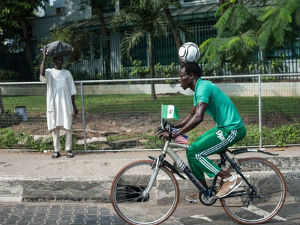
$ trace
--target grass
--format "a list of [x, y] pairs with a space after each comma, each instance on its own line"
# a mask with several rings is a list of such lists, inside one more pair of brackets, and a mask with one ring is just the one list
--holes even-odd
[[[159, 95], [157, 100], [152, 100], [150, 95], [100, 95], [94, 96], [90, 95], [84, 97], [85, 109], [88, 114], [99, 114], [104, 113], [119, 114], [150, 113], [160, 114], [161, 104], [172, 104], [177, 106], [179, 115], [182, 117], [190, 112], [193, 104], [193, 97], [182, 95]], [[279, 146], [289, 143], [299, 143], [299, 132], [298, 130], [299, 124], [293, 121], [299, 121], [300, 113], [300, 97], [262, 97], [263, 133], [263, 144], [275, 144]], [[258, 119], [258, 97], [231, 97], [238, 110], [246, 123], [248, 134], [240, 145], [259, 144]], [[26, 106], [28, 116], [34, 118], [44, 117], [46, 112], [46, 96], [3, 96], [3, 103], [6, 110], [13, 111], [16, 106]], [[148, 141], [144, 147], [149, 148], [155, 148], [161, 145], [161, 141], [152, 134], [130, 135], [113, 135], [109, 136], [109, 141], [131, 138], [147, 139]], [[203, 123], [195, 129], [187, 133], [190, 142], [194, 141], [201, 133], [215, 125], [212, 121], [208, 123]], [[81, 111], [81, 98], [79, 95], [75, 97], [77, 106]], [[88, 146], [88, 149], [93, 149], [98, 147]], [[77, 146], [76, 149], [81, 149], [83, 146]], [[206, 116], [206, 120], [209, 118]]]
[[26, 106], [27, 112], [32, 115], [38, 115], [46, 112], [46, 96], [3, 96], [3, 102], [5, 110], [8, 110], [13, 111], [16, 106]]
[[[110, 112], [113, 113], [132, 113], [136, 112], [155, 113], [160, 113], [161, 104], [171, 104], [176, 105], [180, 116], [185, 115], [191, 111], [193, 100], [193, 96], [177, 95], [159, 95], [157, 100], [152, 100], [150, 95], [101, 95], [93, 96], [89, 95], [84, 97], [85, 106], [85, 110], [89, 113], [93, 114]], [[298, 115], [300, 114], [300, 97], [262, 97], [262, 105], [263, 113], [279, 113], [287, 116]], [[46, 111], [46, 96], [3, 96], [4, 109], [13, 111], [16, 106], [26, 106], [27, 112], [30, 116], [40, 115], [44, 115]], [[238, 110], [242, 116], [258, 116], [258, 97], [231, 97]], [[81, 109], [81, 100], [80, 96], [76, 96], [76, 103], [78, 108]]]
[[101, 96], [85, 96], [85, 108], [87, 112], [92, 113], [108, 112], [123, 113], [145, 112], [148, 113], [160, 113], [161, 104], [175, 104], [179, 111], [183, 113], [190, 110], [192, 105], [192, 98], [187, 96], [181, 95], [159, 96], [158, 100], [152, 100], [151, 96], [147, 95], [105, 95]]

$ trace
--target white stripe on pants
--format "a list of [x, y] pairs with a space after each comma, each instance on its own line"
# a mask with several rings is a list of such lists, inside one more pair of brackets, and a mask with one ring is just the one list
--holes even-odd
[[[60, 152], [60, 138], [59, 140], [60, 134], [60, 129], [62, 128], [57, 127], [56, 128], [52, 130], [53, 143], [55, 152]], [[66, 133], [66, 137], [65, 148], [66, 151], [71, 150], [72, 142], [72, 131], [70, 130], [65, 129]]]

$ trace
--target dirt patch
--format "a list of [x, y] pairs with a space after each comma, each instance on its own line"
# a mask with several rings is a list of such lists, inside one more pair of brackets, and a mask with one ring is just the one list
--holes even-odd
[[[119, 114], [115, 113], [89, 114], [86, 115], [86, 120], [87, 138], [102, 136], [118, 135], [133, 136], [141, 134], [153, 134], [154, 129], [160, 124], [160, 114], [138, 112], [136, 113], [125, 113]], [[20, 133], [28, 133], [32, 135], [46, 135], [50, 133], [47, 128], [46, 117], [39, 117], [37, 118], [30, 118], [28, 122], [23, 122], [12, 127], [13, 130]], [[288, 124], [294, 121], [295, 118], [287, 118], [286, 116], [276, 113], [270, 114], [263, 114], [263, 125], [268, 127], [279, 126], [284, 124]], [[73, 129], [78, 138], [83, 138], [83, 124], [81, 114], [73, 120]], [[207, 129], [214, 126], [213, 121], [206, 115], [205, 119], [199, 127]], [[245, 124], [258, 124], [258, 120], [257, 116], [247, 117], [242, 119]]]
[[[86, 115], [86, 122], [87, 136], [88, 138], [95, 137], [100, 135], [104, 136], [108, 136], [114, 134], [123, 134], [133, 135], [149, 133], [153, 133], [154, 129], [160, 124], [160, 115], [158, 114], [137, 113], [119, 114], [103, 113], [105, 114], [93, 115]], [[28, 133], [32, 135], [45, 135], [50, 133], [47, 128], [46, 118], [40, 119], [31, 118], [28, 122], [23, 122], [19, 124], [12, 127], [13, 130], [20, 133]], [[83, 136], [83, 126], [82, 117], [78, 115], [73, 121], [73, 130], [79, 137]]]

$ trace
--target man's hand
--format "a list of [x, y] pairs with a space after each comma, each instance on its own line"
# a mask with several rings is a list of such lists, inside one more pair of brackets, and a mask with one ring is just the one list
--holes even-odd
[[45, 63], [47, 56], [46, 51], [47, 53], [47, 49], [46, 46], [43, 50], [43, 57], [42, 62], [40, 66], [40, 75], [44, 77], [45, 77]]
[[43, 50], [43, 58], [46, 59], [47, 57], [47, 48], [46, 46]]
[[159, 139], [163, 139], [161, 138], [168, 139], [169, 137], [169, 133], [167, 132], [161, 132], [163, 133], [158, 134]]
[[[169, 133], [165, 131], [165, 132], [158, 133], [159, 140], [160, 139], [162, 139], [163, 138], [167, 140], [168, 138], [169, 140]], [[177, 134], [173, 132], [172, 133], [172, 139], [175, 139], [177, 136]]]

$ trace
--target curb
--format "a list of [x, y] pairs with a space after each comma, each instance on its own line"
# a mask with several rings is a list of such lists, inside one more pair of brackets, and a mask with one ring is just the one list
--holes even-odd
[[[10, 202], [33, 201], [74, 201], [97, 202], [106, 203], [110, 202], [110, 189], [113, 176], [102, 176], [97, 179], [71, 178], [43, 177], [34, 178], [26, 177], [0, 177], [0, 202]], [[298, 191], [299, 187], [295, 185], [299, 183], [300, 177], [300, 157], [269, 157], [271, 158], [265, 158], [274, 163], [280, 169], [284, 176], [287, 184], [287, 201], [300, 201], [300, 197]], [[186, 195], [197, 191], [193, 184], [189, 180], [185, 180], [177, 178], [180, 187], [181, 201], [184, 201]]]

